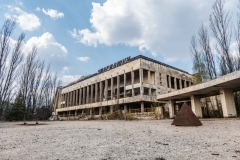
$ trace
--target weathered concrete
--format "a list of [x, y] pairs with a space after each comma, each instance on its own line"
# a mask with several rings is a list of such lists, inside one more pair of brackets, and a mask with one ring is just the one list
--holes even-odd
[[168, 101], [169, 111], [169, 117], [172, 118], [174, 117], [174, 100], [170, 100]]
[[[200, 98], [203, 98], [216, 95], [220, 95], [222, 105], [223, 115], [225, 117], [230, 117], [235, 116], [237, 115], [235, 105], [233, 93], [235, 91], [240, 91], [240, 71], [236, 71], [234, 72], [229, 74], [210, 81], [193, 86], [169, 93], [156, 96], [159, 101], [169, 101], [173, 100], [177, 101], [187, 100], [191, 100], [192, 109], [194, 112], [198, 117], [202, 117], [202, 113], [200, 103]], [[170, 112], [170, 117], [172, 116]]]
[[[156, 95], [167, 93], [171, 90], [177, 90], [171, 88], [171, 82], [167, 80], [167, 77], [174, 77], [183, 80], [185, 84], [185, 82], [191, 83], [191, 75], [186, 72], [151, 59], [146, 57], [140, 56], [125, 64], [112, 69], [102, 73], [100, 73], [67, 86], [63, 87], [58, 90], [57, 98], [55, 99], [54, 106], [56, 114], [67, 111], [72, 111], [81, 109], [86, 108], [93, 108], [103, 106], [109, 106], [122, 105], [122, 107], [126, 104], [130, 105], [133, 103], [144, 103], [148, 102], [148, 103], [156, 101]], [[75, 96], [78, 94], [80, 96]]]
[[235, 116], [237, 115], [236, 110], [234, 99], [233, 93], [231, 89], [221, 89], [220, 92], [221, 101], [223, 113], [224, 118], [225, 117], [230, 117]]
[[192, 110], [197, 117], [202, 117], [202, 111], [201, 106], [200, 97], [199, 97], [192, 95], [191, 98], [191, 104]]

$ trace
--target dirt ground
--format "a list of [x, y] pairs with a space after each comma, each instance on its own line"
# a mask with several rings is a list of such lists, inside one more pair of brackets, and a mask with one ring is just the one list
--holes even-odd
[[182, 160], [189, 159], [200, 160], [211, 159], [228, 160], [226, 159], [240, 160], [240, 119], [202, 119], [203, 126], [197, 127], [177, 127], [171, 125], [172, 120], [159, 120], [119, 121], [71, 121], [39, 122], [47, 125], [29, 126], [19, 125], [21, 122], [0, 122], [0, 160], [42, 160], [46, 159], [55, 160], [62, 160], [73, 159], [77, 160], [112, 159], [137, 159], [157, 160], [161, 158], [168, 160]]

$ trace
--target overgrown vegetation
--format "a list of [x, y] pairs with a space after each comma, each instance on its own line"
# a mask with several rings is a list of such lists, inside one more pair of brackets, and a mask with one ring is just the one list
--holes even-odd
[[15, 20], [11, 19], [7, 19], [3, 25], [0, 31], [0, 98], [0, 119], [15, 120], [45, 119], [49, 118], [51, 114], [52, 110], [52, 106], [54, 95], [58, 86], [60, 85], [60, 81], [58, 81], [57, 74], [50, 71], [50, 65], [46, 66], [44, 60], [37, 59], [37, 50], [34, 46], [30, 52], [31, 53], [23, 53], [24, 41], [25, 34], [23, 33], [20, 34], [18, 39], [14, 45], [11, 45], [11, 36], [16, 26]]
[[[190, 49], [191, 51], [193, 62], [193, 70], [196, 74], [195, 73], [194, 83], [196, 84], [208, 81], [235, 71], [240, 70], [240, 11], [237, 15], [237, 21], [233, 22], [232, 18], [232, 14], [224, 8], [225, 2], [224, 0], [216, 0], [213, 5], [211, 14], [209, 18], [209, 26], [202, 24], [199, 29], [197, 36], [192, 37]], [[240, 114], [240, 92], [234, 93], [237, 113]], [[208, 114], [207, 116], [211, 115], [207, 113], [214, 112], [212, 115], [216, 115], [215, 111], [210, 111], [208, 106], [207, 109], [208, 111], [204, 114]], [[217, 102], [217, 107], [218, 111], [217, 115], [222, 113]], [[235, 49], [231, 48], [231, 44], [236, 44]], [[235, 27], [233, 24], [235, 23]]]

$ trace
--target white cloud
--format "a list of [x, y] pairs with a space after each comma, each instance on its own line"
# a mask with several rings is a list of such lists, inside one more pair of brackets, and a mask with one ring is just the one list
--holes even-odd
[[17, 0], [14, 1], [19, 5], [23, 7], [24, 6], [23, 3]]
[[64, 75], [64, 77], [63, 75], [61, 79], [63, 83], [63, 85], [64, 85], [68, 84], [77, 80], [81, 77], [83, 76], [81, 75]]
[[29, 53], [34, 46], [38, 47], [37, 48], [37, 51], [40, 58], [45, 60], [46, 64], [51, 63], [51, 67], [54, 71], [58, 71], [58, 72], [62, 71], [63, 68], [64, 70], [63, 65], [65, 68], [65, 70], [69, 68], [66, 68], [69, 63], [67, 58], [68, 52], [66, 48], [55, 40], [54, 36], [51, 33], [47, 32], [42, 35], [43, 36], [37, 37], [33, 37], [31, 38], [26, 42], [24, 50], [25, 54]]
[[41, 10], [38, 6], [35, 10], [39, 12], [40, 10], [41, 12]]
[[63, 68], [63, 72], [68, 71], [70, 69], [68, 68], [70, 67], [66, 66], [64, 67]]
[[8, 7], [10, 10], [12, 14], [6, 13], [5, 16], [7, 18], [12, 18], [12, 16], [23, 30], [27, 30], [32, 31], [36, 29], [41, 26], [41, 23], [39, 19], [36, 15], [22, 11], [20, 8], [16, 7], [14, 7], [8, 6]]
[[44, 14], [49, 16], [53, 19], [55, 20], [59, 18], [63, 18], [64, 17], [64, 13], [57, 11], [58, 10], [49, 9], [45, 10], [43, 7], [42, 11]]
[[91, 58], [87, 57], [77, 57], [78, 60], [82, 62], [86, 62]]
[[166, 61], [171, 61], [182, 60], [190, 57], [189, 54], [189, 46], [192, 35], [196, 33], [198, 28], [202, 22], [207, 22], [212, 9], [213, 0], [207, 2], [200, 0], [191, 0], [187, 1], [183, 0], [140, 0], [142, 1], [134, 0], [108, 0], [102, 5], [99, 3], [92, 3], [93, 8], [92, 9], [90, 21], [92, 28], [90, 29], [87, 28], [78, 30], [74, 29], [68, 32], [72, 35], [71, 36], [83, 44], [96, 47], [99, 44], [103, 44], [108, 46], [122, 44], [134, 47], [138, 47], [141, 52], [147, 51], [154, 55], [162, 55]]

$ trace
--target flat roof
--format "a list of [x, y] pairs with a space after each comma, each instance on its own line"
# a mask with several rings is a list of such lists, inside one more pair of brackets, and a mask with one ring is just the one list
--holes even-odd
[[211, 80], [207, 82], [192, 86], [182, 89], [165, 94], [159, 95], [157, 96], [157, 100], [161, 101], [170, 100], [189, 100], [191, 95], [196, 95], [200, 97], [201, 98], [220, 94], [220, 89], [228, 88], [233, 90], [233, 92], [238, 91], [240, 91], [240, 71], [235, 71], [235, 72], [228, 74], [213, 80]]
[[[169, 65], [156, 60], [150, 58], [142, 55], [137, 55], [139, 56], [136, 56], [130, 59], [130, 61], [127, 61], [129, 62], [123, 64], [123, 65], [138, 59], [141, 58], [146, 60], [151, 61], [158, 64], [165, 66], [169, 68], [183, 72], [190, 75], [192, 75], [185, 71]], [[85, 80], [100, 74], [105, 73], [103, 72], [99, 73], [95, 73], [80, 79], [70, 83], [71, 84], [66, 84], [68, 85], [61, 87], [64, 88], [65, 88], [69, 86], [73, 85], [77, 83]], [[120, 66], [122, 66], [121, 64]], [[115, 69], [114, 67], [113, 69]], [[107, 72], [106, 70], [105, 72]]]

